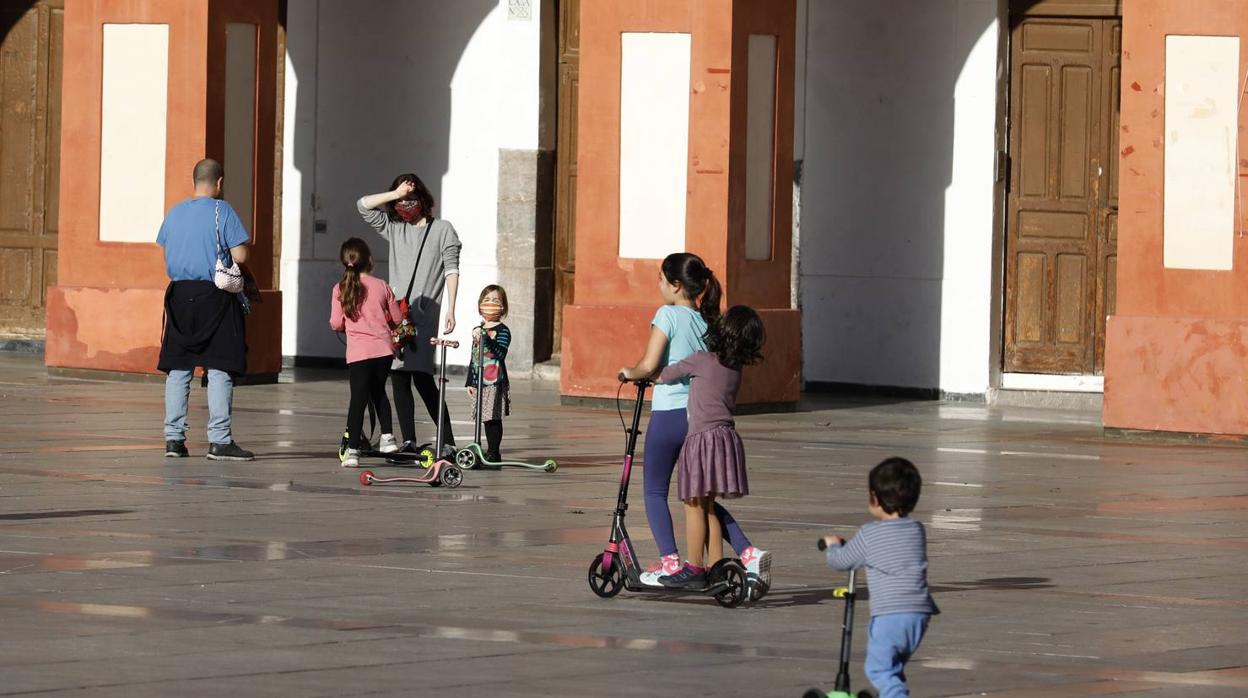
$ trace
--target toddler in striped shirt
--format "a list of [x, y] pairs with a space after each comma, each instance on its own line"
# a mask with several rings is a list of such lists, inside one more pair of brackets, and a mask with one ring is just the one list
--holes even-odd
[[926, 631], [931, 616], [939, 612], [929, 592], [927, 581], [926, 537], [923, 525], [907, 516], [918, 502], [922, 479], [916, 467], [904, 458], [892, 457], [878, 464], [869, 473], [869, 510], [876, 520], [865, 525], [848, 541], [836, 536], [825, 536], [827, 562], [833, 569], [844, 570], [867, 568], [870, 593], [870, 614], [865, 673], [879, 692], [880, 698], [900, 698], [909, 696], [904, 671], [905, 664], [917, 649]]

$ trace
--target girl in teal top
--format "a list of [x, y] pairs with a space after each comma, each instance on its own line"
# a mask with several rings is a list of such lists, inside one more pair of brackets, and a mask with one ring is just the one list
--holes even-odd
[[[659, 292], [665, 304], [655, 313], [645, 355], [636, 366], [622, 369], [621, 373], [628, 379], [653, 378], [664, 368], [706, 348], [705, 340], [708, 324], [718, 321], [722, 289], [714, 274], [696, 254], [676, 252], [663, 260], [659, 277]], [[682, 567], [667, 501], [675, 466], [688, 431], [687, 407], [689, 388], [688, 379], [674, 384], [654, 386], [650, 419], [645, 434], [643, 457], [643, 484], [646, 515], [662, 559], [642, 574], [642, 582], [660, 587], [659, 576], [675, 574]], [[752, 546], [734, 519], [719, 503], [715, 507], [723, 531], [747, 568], [751, 582], [770, 584], [771, 554]]]

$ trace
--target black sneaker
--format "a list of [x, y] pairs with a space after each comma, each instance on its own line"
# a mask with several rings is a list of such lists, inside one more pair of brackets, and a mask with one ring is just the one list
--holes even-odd
[[672, 588], [680, 588], [694, 590], [701, 590], [707, 587], [707, 575], [706, 570], [697, 571], [687, 562], [676, 574], [659, 577], [658, 582], [665, 587]]
[[210, 460], [229, 461], [250, 461], [254, 460], [254, 454], [241, 448], [233, 440], [228, 444], [210, 444], [209, 450], [206, 457]]
[[184, 458], [189, 456], [189, 452], [183, 440], [167, 440], [164, 457], [169, 458]]
[[500, 454], [497, 452], [486, 452], [484, 455], [484, 462], [481, 463], [479, 467], [484, 470], [501, 470], [502, 466], [500, 464], [502, 459]]

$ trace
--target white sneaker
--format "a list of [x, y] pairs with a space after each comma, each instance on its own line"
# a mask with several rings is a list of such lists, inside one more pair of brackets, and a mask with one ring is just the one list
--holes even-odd
[[772, 562], [771, 552], [761, 550], [752, 546], [742, 554], [741, 559], [745, 566], [748, 576], [759, 580], [769, 587], [771, 583], [771, 575], [770, 570]]
[[659, 581], [659, 577], [674, 574], [679, 571], [682, 567], [678, 552], [670, 555], [662, 557], [659, 563], [652, 564], [647, 570], [640, 575], [640, 579], [641, 583], [648, 586], [664, 587]]
[[358, 449], [348, 448], [345, 453], [341, 462], [342, 467], [347, 468], [356, 468], [360, 467], [360, 459], [359, 461], [360, 452]]
[[383, 434], [380, 439], [379, 448], [378, 450], [382, 453], [392, 453], [398, 451], [399, 447], [396, 439], [393, 434]]

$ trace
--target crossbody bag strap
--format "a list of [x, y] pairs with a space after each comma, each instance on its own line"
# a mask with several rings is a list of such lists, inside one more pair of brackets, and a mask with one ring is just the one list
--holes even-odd
[[429, 218], [419, 246], [418, 251], [409, 281], [409, 284], [402, 300], [406, 300], [410, 299], [411, 293], [414, 287], [415, 276], [417, 272], [424, 247], [430, 232], [433, 218]]
[[217, 259], [221, 261], [223, 256], [222, 253], [223, 245], [220, 228], [219, 219], [219, 200], [214, 200], [214, 237], [216, 244]]

